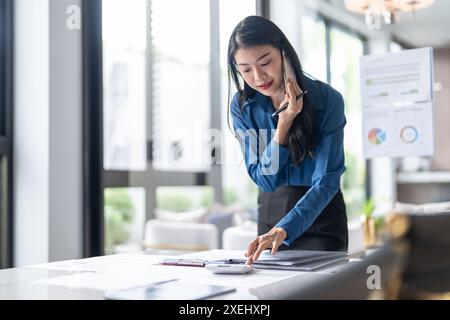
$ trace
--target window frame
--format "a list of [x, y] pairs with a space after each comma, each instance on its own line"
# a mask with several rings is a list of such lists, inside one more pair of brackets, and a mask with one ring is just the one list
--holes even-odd
[[0, 231], [0, 268], [11, 268], [13, 264], [13, 167], [13, 66], [14, 43], [13, 34], [13, 0], [0, 0], [0, 101], [1, 115], [5, 117], [2, 126], [3, 132], [0, 132]]
[[87, 257], [103, 255], [104, 240], [103, 219], [102, 174], [103, 127], [102, 122], [103, 85], [102, 78], [102, 0], [82, 0], [82, 14], [83, 26], [82, 30], [83, 56], [82, 66], [83, 77], [83, 143], [83, 240], [83, 256]]

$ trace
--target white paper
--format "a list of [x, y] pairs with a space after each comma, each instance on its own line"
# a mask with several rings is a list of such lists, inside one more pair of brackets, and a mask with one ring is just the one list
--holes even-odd
[[384, 106], [396, 103], [432, 101], [432, 75], [433, 77], [432, 64], [433, 60], [431, 48], [418, 48], [420, 49], [405, 50], [398, 53], [392, 53], [380, 55], [372, 55], [361, 57], [361, 84], [363, 104], [366, 106]]
[[397, 157], [408, 156], [427, 156], [432, 155], [434, 151], [433, 130], [433, 108], [431, 103], [421, 103], [410, 106], [370, 109], [364, 113], [363, 126], [363, 138], [364, 153], [366, 158], [371, 158], [381, 156]]
[[86, 272], [64, 275], [36, 281], [31, 284], [38, 284], [62, 286], [75, 289], [80, 288], [87, 288], [99, 290], [120, 290], [173, 279], [185, 279], [205, 275], [209, 272], [203, 268], [193, 267], [166, 266], [158, 265], [136, 265], [132, 263], [123, 264], [115, 262], [110, 262], [109, 268], [105, 269], [101, 272]]
[[112, 273], [108, 274], [94, 273], [77, 273], [64, 276], [60, 276], [32, 282], [31, 284], [36, 285], [40, 284], [47, 285], [63, 286], [72, 289], [86, 288], [100, 290], [120, 290], [144, 285], [162, 281], [170, 280], [170, 277], [159, 275], [146, 275], [129, 273], [121, 276]]
[[27, 266], [31, 268], [37, 268], [51, 270], [59, 270], [71, 272], [106, 272], [109, 270], [116, 268], [124, 268], [128, 266], [140, 266], [157, 265], [165, 258], [170, 256], [157, 255], [135, 254], [117, 254], [113, 255], [101, 256], [83, 259], [71, 260], [67, 260], [55, 262]]
[[214, 285], [219, 285], [230, 286], [238, 288], [256, 288], [265, 285], [273, 283], [286, 279], [304, 274], [306, 272], [294, 272], [290, 271], [285, 273], [274, 271], [264, 270], [255, 270], [250, 273], [244, 274], [214, 274], [210, 273], [209, 275], [187, 279], [182, 280], [183, 282], [196, 283], [202, 283]]
[[34, 268], [52, 270], [58, 270], [72, 272], [98, 272], [99, 268], [98, 258], [87, 258], [89, 259], [71, 260], [67, 260], [55, 262], [40, 264], [27, 266], [30, 268]]
[[372, 55], [361, 58], [361, 87], [363, 110], [363, 137], [364, 157], [371, 158], [384, 156], [391, 157], [416, 156], [429, 156], [434, 154], [433, 116], [433, 53], [432, 48], [420, 48], [382, 55]]

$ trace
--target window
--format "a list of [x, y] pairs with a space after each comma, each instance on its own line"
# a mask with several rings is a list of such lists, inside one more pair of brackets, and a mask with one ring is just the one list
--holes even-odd
[[12, 20], [13, 14], [13, 3], [9, 0], [0, 0], [0, 268], [5, 268], [12, 267], [12, 219], [13, 215], [12, 210], [12, 122], [12, 112], [13, 108], [12, 103], [12, 82], [13, 32], [13, 24]]
[[305, 72], [322, 81], [327, 83], [327, 68], [326, 37], [326, 30], [325, 23], [321, 20], [311, 16], [306, 16], [303, 17], [301, 24], [302, 26], [302, 51], [299, 53], [302, 66]]
[[[104, 158], [104, 169], [109, 170], [145, 170], [146, 166], [146, 46], [146, 0], [135, 0], [131, 2], [123, 0], [103, 0], [103, 100], [104, 122], [103, 128], [104, 146], [103, 152]], [[118, 16], [123, 21], [127, 23], [118, 23]]]
[[[222, 168], [223, 186], [223, 200], [224, 204], [229, 205], [237, 202], [249, 210], [256, 210], [258, 190], [256, 184], [252, 181], [248, 175], [238, 142], [228, 128], [227, 116], [228, 88], [227, 52], [229, 39], [236, 24], [247, 16], [256, 14], [256, 5], [255, 1], [249, 0], [233, 0], [231, 1], [220, 1], [220, 52], [221, 58], [220, 62], [221, 66], [222, 126], [224, 145], [224, 156]], [[233, 83], [231, 83], [231, 98], [236, 91]]]
[[148, 140], [147, 81], [147, 60], [148, 16], [149, 0], [136, 0], [131, 2], [123, 0], [101, 0], [102, 48], [103, 115], [100, 119], [103, 139], [103, 171], [98, 173], [102, 178], [101, 184], [102, 210], [99, 227], [104, 229], [92, 231], [104, 236], [100, 239], [100, 252], [108, 254], [120, 252], [138, 251], [142, 249], [143, 232], [147, 208], [145, 176], [148, 172], [147, 158], [148, 154], [147, 144]]
[[[188, 211], [198, 210], [210, 208], [213, 203], [213, 194], [214, 190], [208, 186], [190, 186], [188, 187], [158, 187], [156, 191], [156, 206], [158, 210], [167, 211], [174, 213], [180, 213]], [[200, 220], [193, 220], [190, 222], [200, 222]]]
[[141, 245], [143, 237], [143, 222], [145, 218], [145, 192], [143, 188], [106, 188], [104, 192], [105, 240], [105, 253], [110, 254], [118, 252], [131, 252], [141, 250]]
[[[132, 2], [123, 0], [83, 0], [86, 23], [83, 30], [85, 41], [84, 51], [85, 127], [85, 194], [86, 245], [85, 255], [90, 256], [139, 248], [143, 249], [142, 232], [146, 220], [155, 219], [158, 199], [165, 192], [163, 188], [174, 188], [169, 192], [182, 199], [192, 187], [203, 188], [201, 198], [207, 204], [222, 198], [222, 167], [212, 166], [209, 128], [221, 128], [223, 119], [220, 106], [223, 102], [220, 84], [226, 73], [220, 74], [219, 63], [219, 43], [228, 41], [229, 33], [224, 31], [217, 17], [223, 18], [229, 15], [241, 19], [248, 14], [255, 14], [255, 1], [215, 1], [202, 0], [191, 2], [180, 0], [137, 0]], [[114, 198], [120, 198], [127, 204], [128, 212], [133, 212], [132, 219], [128, 213], [117, 213], [111, 203], [115, 204]], [[232, 202], [238, 191], [225, 192], [225, 198]], [[115, 221], [121, 221], [125, 226], [117, 227]], [[136, 214], [136, 208], [141, 208], [143, 212]]]
[[331, 28], [330, 32], [331, 52], [330, 56], [331, 76], [331, 85], [343, 95], [345, 103], [345, 110], [347, 122], [344, 134], [344, 145], [347, 170], [343, 173], [342, 183], [347, 210], [348, 217], [352, 219], [360, 216], [365, 198], [365, 162], [363, 154], [362, 129], [362, 116], [360, 92], [359, 79], [359, 58], [363, 56], [363, 43], [360, 38], [337, 28]]
[[302, 48], [305, 48], [300, 57], [305, 72], [322, 81], [327, 82], [340, 92], [344, 98], [347, 122], [344, 134], [344, 145], [346, 161], [346, 170], [343, 175], [341, 182], [349, 220], [360, 216], [366, 197], [366, 162], [363, 157], [362, 140], [362, 120], [359, 81], [359, 59], [364, 53], [364, 43], [361, 37], [350, 33], [337, 26], [329, 20], [316, 16], [305, 15], [302, 20]]
[[152, 95], [154, 154], [153, 169], [167, 171], [208, 171], [210, 167], [207, 160], [207, 133], [210, 126], [210, 54], [211, 50], [210, 33], [210, 0], [189, 1], [179, 0], [152, 0], [152, 22], [151, 26], [152, 48], [151, 56], [152, 62]]

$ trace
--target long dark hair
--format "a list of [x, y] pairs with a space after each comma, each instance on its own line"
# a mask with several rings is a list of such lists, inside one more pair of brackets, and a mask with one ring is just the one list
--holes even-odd
[[[256, 90], [250, 87], [245, 81], [242, 89], [239, 79], [240, 75], [234, 57], [238, 49], [266, 45], [270, 45], [280, 50], [280, 54], [284, 50], [294, 69], [298, 85], [304, 92], [303, 77], [303, 73], [300, 61], [294, 49], [284, 34], [274, 23], [267, 19], [259, 16], [248, 16], [236, 26], [231, 35], [228, 48], [228, 109], [227, 118], [229, 127], [231, 80], [234, 83], [239, 94], [239, 104], [242, 108], [244, 102], [255, 94]], [[296, 116], [288, 134], [288, 146], [294, 164], [298, 165], [306, 156], [312, 156], [311, 150], [314, 143], [313, 138], [313, 124], [314, 110], [309, 100], [307, 94], [303, 101], [303, 108], [300, 114]]]

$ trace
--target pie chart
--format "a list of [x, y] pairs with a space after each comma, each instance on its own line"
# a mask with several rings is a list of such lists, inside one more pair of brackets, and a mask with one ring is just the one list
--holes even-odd
[[386, 140], [386, 133], [382, 130], [378, 128], [374, 128], [370, 130], [368, 134], [368, 138], [371, 144], [378, 145], [382, 143]]

